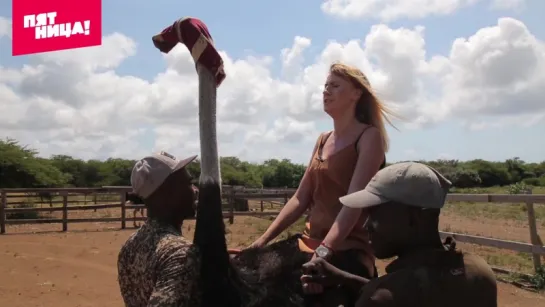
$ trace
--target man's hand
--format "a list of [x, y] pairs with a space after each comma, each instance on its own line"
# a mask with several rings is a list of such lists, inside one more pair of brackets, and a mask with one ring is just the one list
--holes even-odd
[[301, 278], [303, 285], [303, 289], [306, 294], [318, 294], [323, 292], [325, 287], [337, 286], [343, 282], [346, 277], [346, 273], [340, 270], [323, 259], [314, 255], [311, 261], [308, 262], [303, 265], [303, 275]]
[[318, 280], [320, 277], [318, 271], [316, 271], [312, 268], [319, 266], [318, 262], [323, 262], [328, 263], [324, 259], [318, 258], [316, 254], [314, 254], [311, 260], [303, 265], [303, 275], [301, 278], [304, 293], [309, 294], [321, 294], [324, 290], [324, 285]]

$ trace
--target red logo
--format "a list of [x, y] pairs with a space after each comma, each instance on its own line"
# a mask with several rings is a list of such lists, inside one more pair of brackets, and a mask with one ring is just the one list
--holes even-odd
[[81, 1], [67, 0], [12, 0], [12, 10], [12, 55], [14, 56], [94, 46], [101, 45], [102, 41], [101, 6], [101, 0], [85, 0]]

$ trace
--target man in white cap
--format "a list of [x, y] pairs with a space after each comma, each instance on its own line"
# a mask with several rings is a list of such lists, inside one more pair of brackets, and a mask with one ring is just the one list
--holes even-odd
[[366, 307], [381, 306], [414, 307], [418, 306], [465, 307], [497, 307], [497, 286], [495, 276], [489, 265], [481, 258], [456, 249], [454, 240], [450, 237], [442, 244], [438, 228], [440, 210], [443, 206], [451, 183], [436, 170], [423, 164], [412, 162], [405, 162], [389, 166], [381, 170], [374, 176], [365, 189], [340, 198], [341, 203], [349, 207], [367, 209], [368, 219], [364, 226], [368, 228], [371, 244], [377, 258], [382, 259], [397, 258], [386, 267], [386, 274], [373, 280], [369, 280], [341, 271], [322, 259], [317, 259], [304, 265], [302, 280], [304, 288], [307, 283], [319, 283], [325, 286], [349, 285], [360, 294], [356, 306]]
[[126, 242], [121, 249], [118, 258], [118, 279], [122, 296], [127, 307], [145, 306], [149, 307], [160, 306], [199, 306], [196, 281], [199, 271], [196, 254], [191, 242], [182, 237], [181, 227], [184, 219], [195, 217], [195, 192], [191, 183], [191, 177], [185, 167], [197, 157], [195, 156], [180, 160], [165, 152], [161, 152], [144, 158], [136, 162], [131, 175], [131, 182], [133, 193], [142, 198], [146, 206], [148, 214], [148, 219]]

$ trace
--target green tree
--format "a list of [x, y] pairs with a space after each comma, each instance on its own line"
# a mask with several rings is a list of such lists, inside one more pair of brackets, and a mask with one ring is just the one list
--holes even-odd
[[[33, 187], [60, 187], [64, 186], [85, 187], [97, 187], [105, 185], [125, 186], [130, 185], [130, 177], [135, 161], [113, 157], [105, 160], [90, 160], [86, 161], [65, 155], [55, 155], [49, 158], [38, 157], [38, 151], [19, 144], [15, 139], [0, 140], [0, 188]], [[521, 182], [527, 185], [538, 185], [545, 186], [545, 162], [528, 163], [516, 157], [501, 162], [478, 159], [468, 161], [450, 160], [420, 161], [435, 168], [447, 177], [458, 188], [506, 186]], [[222, 173], [222, 180], [224, 184], [261, 188], [280, 188], [284, 187], [297, 188], [306, 168], [303, 164], [294, 163], [288, 159], [273, 159], [267, 160], [262, 163], [254, 163], [243, 161], [237, 157], [220, 157], [220, 165]], [[198, 159], [187, 167], [197, 184], [200, 173], [200, 164]]]
[[30, 149], [26, 146], [21, 145], [15, 140], [9, 138], [5, 140], [0, 140], [0, 188], [45, 187], [52, 187], [65, 185], [69, 176], [64, 174], [54, 166], [51, 160], [38, 157], [36, 150]]
[[266, 160], [264, 164], [265, 166], [265, 172], [263, 176], [263, 185], [266, 187], [283, 187], [294, 188], [298, 187], [299, 183], [301, 179], [304, 174], [306, 167], [301, 164], [294, 164], [288, 159], [278, 160], [276, 159]]
[[487, 161], [480, 159], [472, 160], [465, 163], [468, 168], [475, 170], [478, 174], [481, 180], [481, 186], [485, 187], [500, 186], [507, 185], [511, 183], [511, 177], [507, 168], [505, 164], [500, 162], [493, 162]]
[[75, 159], [70, 156], [64, 155], [55, 155], [50, 158], [53, 165], [63, 173], [67, 176], [67, 184], [71, 186], [78, 187], [83, 187], [88, 185], [85, 179], [84, 174], [85, 174], [86, 162], [80, 159]]

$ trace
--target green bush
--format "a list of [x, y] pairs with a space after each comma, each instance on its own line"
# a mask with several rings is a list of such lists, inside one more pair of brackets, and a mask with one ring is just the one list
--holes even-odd
[[508, 187], [508, 193], [511, 194], [524, 194], [532, 188], [526, 184], [522, 182], [518, 182], [514, 184], [513, 184]]
[[539, 178], [527, 178], [522, 181], [522, 182], [527, 185], [536, 186], [541, 186], [541, 183]]
[[477, 171], [474, 170], [462, 169], [446, 172], [445, 175], [451, 182], [455, 187], [462, 188], [468, 188], [473, 187], [480, 186], [482, 182]]
[[536, 289], [541, 290], [545, 289], [545, 267], [543, 266], [542, 266], [538, 268], [537, 271], [530, 279], [531, 282]]

